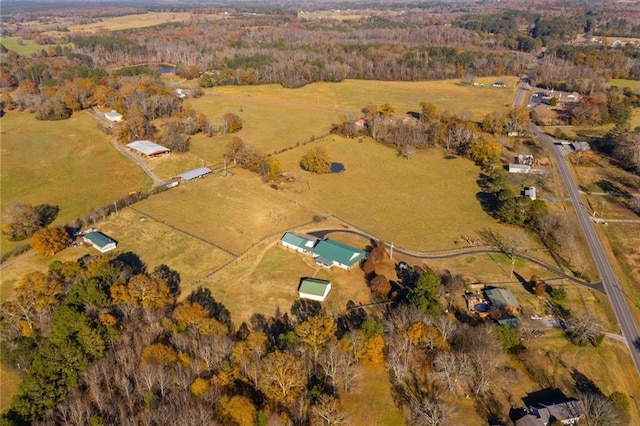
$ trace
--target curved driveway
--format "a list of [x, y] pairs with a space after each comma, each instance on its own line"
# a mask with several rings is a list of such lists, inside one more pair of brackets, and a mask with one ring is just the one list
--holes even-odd
[[[402, 254], [404, 256], [420, 260], [433, 260], [446, 259], [475, 254], [501, 253], [498, 249], [488, 248], [472, 248], [456, 250], [455, 252], [447, 252], [438, 254], [420, 253], [413, 252], [394, 246], [394, 252]], [[604, 289], [601, 283], [592, 284], [568, 275], [561, 270], [532, 257], [524, 255], [518, 255], [518, 257], [541, 267], [561, 277], [569, 280], [573, 282], [604, 294]], [[336, 228], [334, 229], [326, 229], [309, 232], [308, 234], [321, 239], [325, 238], [329, 233], [346, 233], [355, 235], [377, 242], [380, 240], [371, 235], [361, 231], [350, 229], [342, 229]]]

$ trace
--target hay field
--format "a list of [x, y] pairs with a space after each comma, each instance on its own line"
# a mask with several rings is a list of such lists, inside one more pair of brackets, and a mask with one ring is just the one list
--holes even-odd
[[262, 184], [258, 176], [244, 170], [234, 169], [235, 175], [224, 177], [215, 174], [177, 187], [136, 204], [136, 208], [169, 224], [198, 236], [227, 250], [235, 255], [239, 255], [265, 236], [278, 233], [299, 225], [310, 222], [314, 216], [313, 212], [284, 197], [268, 186]]
[[[356, 139], [348, 139], [335, 136], [329, 136], [313, 143], [279, 155], [283, 168], [299, 178], [298, 186], [281, 192], [321, 215], [334, 215], [384, 240], [405, 248], [420, 251], [455, 247], [453, 242], [463, 234], [473, 234], [484, 229], [496, 226], [495, 221], [483, 211], [476, 196], [480, 190], [476, 183], [480, 171], [471, 161], [458, 157], [450, 159], [442, 149], [434, 148], [420, 151], [410, 160], [398, 158], [394, 149], [368, 139], [361, 143]], [[316, 146], [323, 146], [335, 162], [342, 163], [346, 169], [344, 173], [319, 175], [302, 171], [298, 164], [300, 159], [307, 151]]]
[[[36, 205], [46, 203], [60, 206], [60, 212], [54, 224], [64, 224], [73, 219], [88, 213], [91, 208], [98, 208], [133, 191], [139, 190], [145, 181], [145, 174], [127, 158], [116, 151], [109, 138], [97, 129], [95, 120], [87, 113], [76, 113], [69, 120], [55, 121], [40, 121], [27, 112], [8, 111], [2, 119], [2, 136], [0, 144], [2, 166], [0, 188], [2, 195], [2, 206], [17, 202], [26, 202]], [[2, 250], [6, 251], [11, 244], [3, 239]]]
[[[148, 13], [103, 18], [98, 22], [88, 24], [68, 25], [69, 31], [79, 33], [85, 32], [92, 33], [105, 30], [112, 31], [126, 30], [130, 29], [150, 27], [167, 23], [188, 21], [196, 15], [190, 12], [146, 12]], [[198, 18], [222, 18], [223, 15], [206, 14], [208, 15], [197, 15]]]
[[342, 116], [359, 115], [365, 105], [389, 103], [396, 108], [396, 114], [403, 116], [410, 111], [418, 111], [420, 102], [425, 101], [435, 104], [438, 108], [459, 114], [468, 113], [474, 120], [480, 120], [488, 113], [494, 111], [506, 111], [513, 98], [517, 77], [477, 78], [478, 83], [488, 86], [498, 79], [506, 81], [508, 88], [462, 86], [459, 80], [449, 80], [418, 82], [390, 82], [358, 80], [348, 80], [338, 83], [316, 83], [295, 89], [288, 89], [276, 84], [253, 86], [228, 86], [206, 89], [204, 96], [194, 99], [188, 99], [186, 103], [204, 114], [214, 123], [219, 123], [222, 116], [229, 111], [238, 115], [244, 120], [243, 130], [235, 134], [211, 139], [201, 135], [195, 136], [192, 151], [210, 161], [219, 161], [225, 145], [232, 137], [236, 136], [268, 153], [327, 134], [332, 124]]

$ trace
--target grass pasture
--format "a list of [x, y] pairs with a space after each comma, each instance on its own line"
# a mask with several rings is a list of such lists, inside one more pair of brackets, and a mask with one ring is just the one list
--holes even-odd
[[180, 229], [187, 231], [215, 244], [234, 254], [238, 255], [267, 235], [280, 232], [311, 221], [314, 213], [285, 198], [268, 186], [262, 184], [256, 175], [240, 169], [234, 169], [235, 175], [225, 177], [214, 175], [182, 185], [136, 204], [136, 208]]
[[[2, 119], [2, 139], [0, 143], [2, 165], [0, 186], [3, 206], [20, 201], [36, 205], [46, 203], [60, 206], [60, 212], [55, 224], [63, 224], [87, 213], [92, 208], [100, 207], [141, 188], [145, 180], [145, 174], [128, 159], [114, 149], [109, 138], [97, 129], [95, 120], [88, 113], [77, 113], [67, 120], [53, 122], [36, 120], [34, 116], [26, 112], [8, 111]], [[12, 244], [3, 239], [3, 251]]]
[[19, 37], [0, 37], [0, 44], [1, 44], [10, 51], [12, 51], [20, 55], [25, 56], [30, 56], [33, 54], [40, 54], [43, 50], [47, 51], [52, 48], [59, 46], [64, 47], [71, 46], [71, 44], [49, 45], [42, 45], [38, 44], [31, 40], [26, 39], [22, 39]]

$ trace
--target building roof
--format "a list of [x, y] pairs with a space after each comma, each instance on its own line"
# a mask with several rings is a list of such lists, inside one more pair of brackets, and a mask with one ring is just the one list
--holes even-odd
[[170, 149], [147, 140], [138, 140], [140, 141], [135, 141], [128, 144], [126, 146], [141, 153], [145, 155], [150, 156], [163, 153], [170, 152]]
[[313, 250], [319, 257], [325, 258], [343, 265], [349, 266], [353, 265], [366, 256], [366, 252], [334, 240], [327, 239], [325, 240], [319, 241]]
[[97, 231], [93, 231], [83, 235], [83, 238], [89, 241], [93, 244], [99, 247], [105, 247], [110, 244], [115, 244], [116, 242], [112, 239], [101, 232]]
[[206, 175], [212, 173], [212, 170], [206, 167], [203, 167], [199, 168], [188, 171], [176, 176], [176, 178], [179, 178], [186, 181], [192, 180]]
[[502, 308], [510, 306], [513, 307], [518, 307], [520, 306], [518, 302], [512, 293], [508, 290], [500, 288], [485, 289], [484, 292], [488, 300], [495, 306], [499, 308]]
[[297, 247], [299, 247], [305, 250], [312, 250], [315, 243], [315, 241], [297, 235], [289, 232], [286, 232], [281, 239], [281, 241]]
[[527, 171], [531, 169], [531, 166], [526, 164], [515, 164], [511, 163], [510, 165], [509, 163], [509, 169], [512, 170], [514, 169], [527, 170]]
[[301, 281], [299, 292], [307, 294], [321, 297], [326, 295], [327, 288], [331, 285], [330, 281], [312, 278], [306, 278]]
[[122, 117], [122, 115], [121, 114], [114, 110], [111, 111], [104, 114], [105, 117], [111, 119], [121, 119]]

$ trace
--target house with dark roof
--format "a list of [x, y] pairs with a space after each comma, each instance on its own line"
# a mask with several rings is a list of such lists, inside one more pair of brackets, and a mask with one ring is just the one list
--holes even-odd
[[505, 289], [499, 288], [489, 288], [484, 290], [485, 295], [487, 299], [491, 304], [493, 306], [500, 309], [503, 309], [509, 312], [516, 312], [520, 311], [520, 307], [519, 303], [511, 291]]
[[581, 401], [574, 398], [568, 398], [560, 390], [547, 388], [527, 395], [523, 400], [527, 407], [522, 416], [514, 421], [517, 426], [547, 426], [559, 420], [563, 425], [578, 425], [584, 417], [584, 407]]
[[91, 245], [102, 253], [107, 252], [116, 248], [117, 242], [101, 232], [97, 231], [93, 231], [87, 233], [83, 235], [83, 241]]
[[300, 298], [304, 298], [319, 301], [321, 302], [325, 300], [327, 296], [331, 289], [331, 283], [330, 281], [312, 278], [305, 278], [301, 280], [301, 282], [298, 291]]
[[366, 258], [367, 253], [366, 252], [337, 241], [330, 239], [326, 239], [318, 242], [313, 249], [314, 256], [317, 264], [326, 268], [330, 268], [336, 266], [346, 270], [350, 269], [360, 261]]
[[312, 254], [313, 247], [315, 246], [316, 240], [309, 239], [289, 232], [286, 232], [281, 239], [281, 243], [283, 246], [301, 253], [305, 253]]

